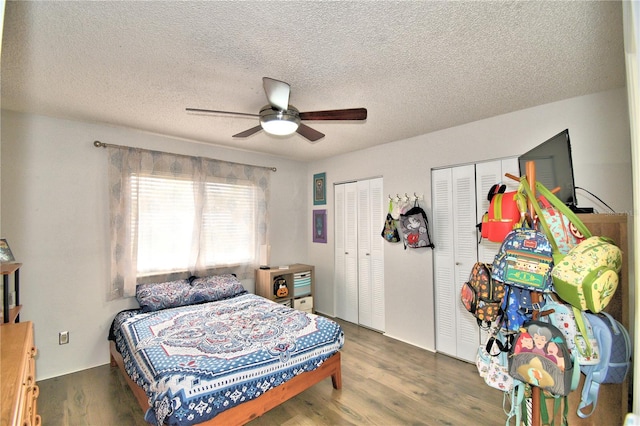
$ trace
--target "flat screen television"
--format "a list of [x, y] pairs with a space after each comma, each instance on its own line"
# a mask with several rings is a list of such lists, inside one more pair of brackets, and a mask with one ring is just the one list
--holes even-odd
[[551, 190], [560, 186], [560, 191], [554, 194], [568, 206], [574, 208], [576, 205], [576, 199], [571, 150], [569, 131], [566, 129], [519, 157], [519, 167], [521, 175], [524, 175], [526, 171], [526, 163], [534, 160], [536, 168], [536, 179]]

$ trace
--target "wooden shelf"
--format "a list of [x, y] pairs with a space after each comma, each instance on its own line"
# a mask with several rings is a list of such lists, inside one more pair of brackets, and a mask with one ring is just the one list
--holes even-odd
[[[19, 315], [22, 307], [20, 304], [19, 271], [23, 263], [0, 263], [0, 271], [3, 277], [3, 291], [2, 295], [3, 302], [2, 306], [3, 314], [3, 319], [2, 323], [10, 323], [19, 322]], [[14, 301], [16, 305], [13, 307], [9, 307], [9, 297], [10, 293], [9, 282], [9, 278], [13, 273], [13, 289], [15, 293], [15, 299]]]
[[[261, 296], [273, 301], [280, 303], [289, 302], [292, 308], [294, 307], [294, 300], [303, 297], [313, 296], [315, 290], [314, 288], [315, 284], [314, 269], [314, 265], [298, 264], [294, 264], [285, 269], [276, 268], [272, 269], [257, 269], [255, 275], [255, 290], [257, 295]], [[302, 272], [310, 272], [311, 278], [310, 290], [308, 294], [300, 295], [295, 295], [294, 280], [294, 275]], [[277, 297], [274, 293], [273, 284], [275, 278], [281, 276], [284, 278], [288, 289], [288, 295], [284, 297]]]

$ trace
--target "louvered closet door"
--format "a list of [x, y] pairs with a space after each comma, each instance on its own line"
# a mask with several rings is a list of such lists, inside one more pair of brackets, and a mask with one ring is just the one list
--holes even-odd
[[335, 308], [336, 316], [343, 319], [347, 316], [346, 299], [346, 280], [345, 267], [346, 263], [345, 248], [345, 185], [336, 185], [334, 188], [334, 216], [335, 220], [334, 229], [334, 265], [335, 301]]
[[382, 179], [373, 179], [358, 182], [358, 308], [358, 320], [359, 324], [382, 331], [384, 331], [384, 290], [383, 239], [379, 234], [384, 222], [382, 199]]
[[357, 182], [336, 185], [334, 189], [335, 219], [335, 270], [334, 274], [336, 293], [336, 316], [349, 322], [358, 323], [358, 251], [357, 228], [358, 219], [357, 212]]
[[432, 199], [434, 215], [434, 279], [436, 310], [436, 350], [468, 361], [473, 362], [480, 340], [479, 328], [474, 317], [466, 311], [460, 301], [460, 288], [467, 279], [472, 268], [477, 259], [475, 166], [471, 165], [447, 169], [433, 170], [432, 175]]

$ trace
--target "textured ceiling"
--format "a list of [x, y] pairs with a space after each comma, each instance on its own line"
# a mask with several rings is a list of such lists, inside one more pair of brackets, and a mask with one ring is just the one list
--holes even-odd
[[[210, 1], [6, 2], [1, 64], [2, 108], [12, 110], [117, 125], [214, 144], [307, 160], [322, 158], [418, 135], [545, 103], [625, 86], [621, 3], [594, 1], [471, 2], [303, 1]], [[233, 139], [232, 135], [259, 124], [254, 117], [185, 114], [185, 107], [256, 113], [266, 102], [261, 79], [264, 75], [288, 82], [292, 86], [291, 103], [301, 111], [366, 107], [369, 113], [366, 122], [304, 122], [327, 135], [314, 145], [297, 134], [282, 139], [261, 132], [246, 139]]]

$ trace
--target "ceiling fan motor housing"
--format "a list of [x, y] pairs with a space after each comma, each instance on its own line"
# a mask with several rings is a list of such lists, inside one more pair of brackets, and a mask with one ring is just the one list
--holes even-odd
[[268, 133], [275, 135], [288, 135], [294, 133], [297, 129], [301, 122], [298, 110], [290, 104], [288, 110], [281, 110], [274, 108], [270, 105], [265, 105], [260, 112], [260, 123], [263, 129]]

